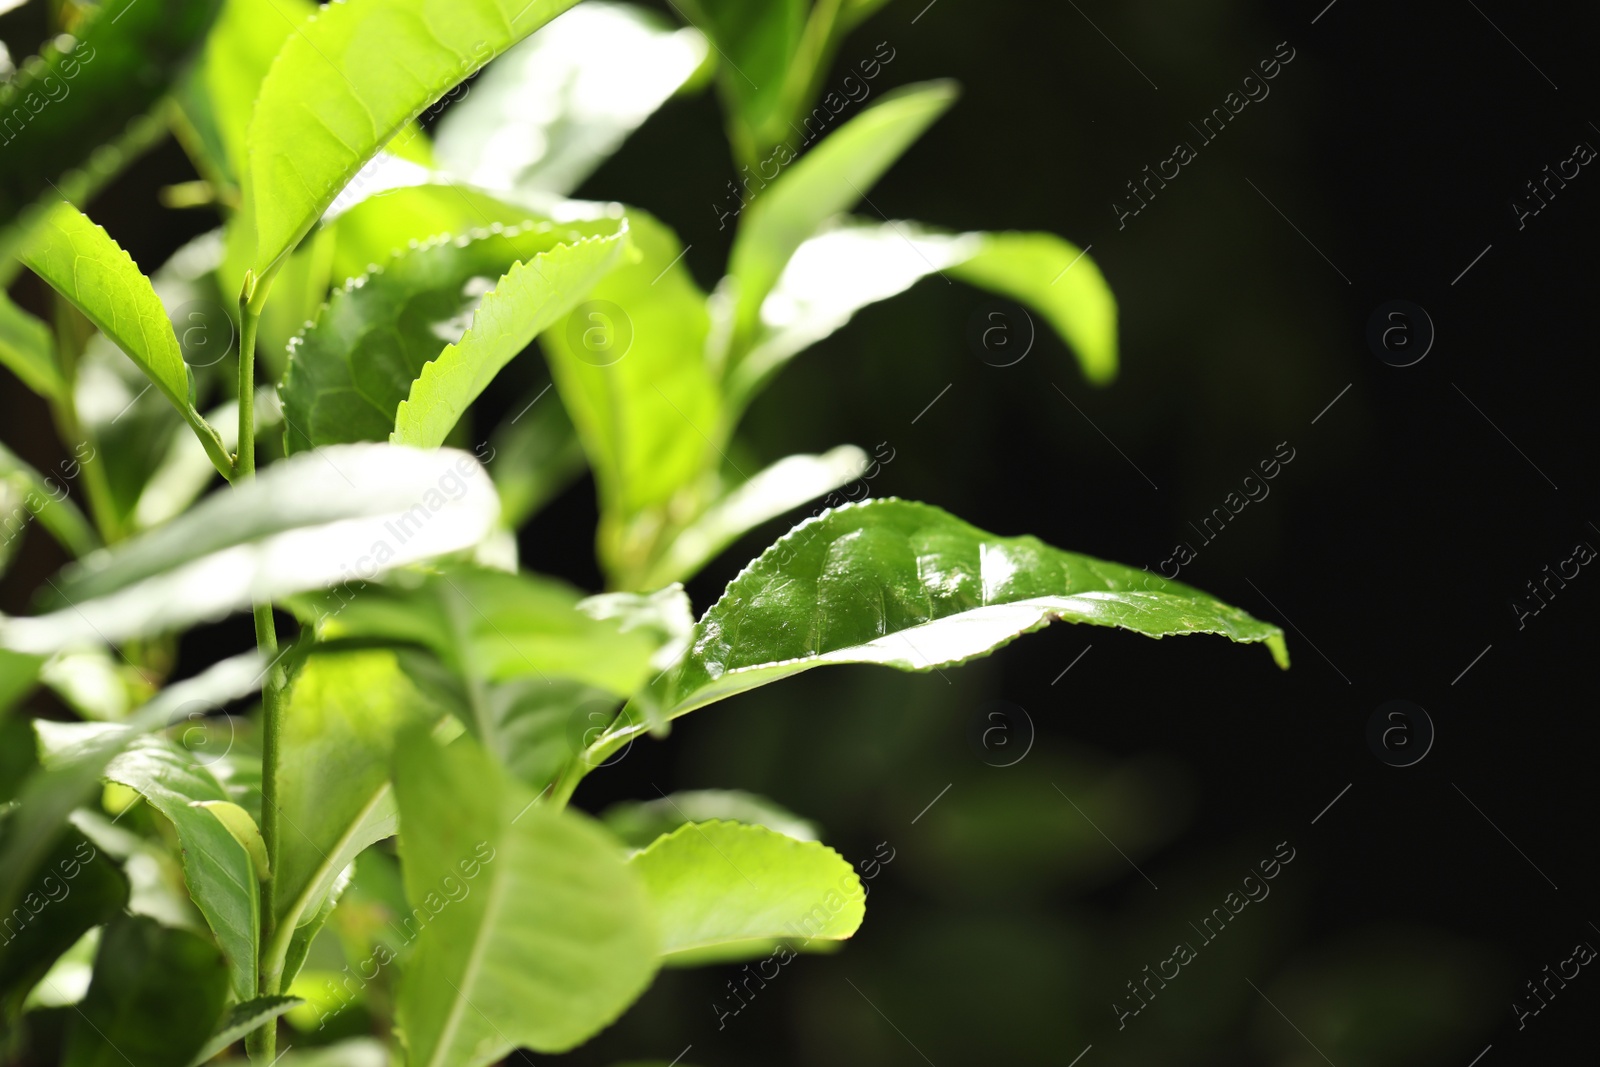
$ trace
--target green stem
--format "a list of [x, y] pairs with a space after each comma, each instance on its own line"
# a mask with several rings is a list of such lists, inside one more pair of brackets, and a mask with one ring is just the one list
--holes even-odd
[[[261, 829], [270, 875], [261, 885], [259, 944], [271, 942], [275, 934], [275, 879], [279, 866], [279, 812], [277, 782], [286, 676], [278, 661], [278, 643], [271, 603], [257, 603], [252, 610], [259, 653], [270, 664], [262, 688], [263, 729]], [[236, 484], [255, 478], [254, 362], [258, 322], [271, 282], [271, 273], [259, 280], [248, 272], [240, 299], [241, 330], [238, 375], [238, 450], [235, 464]], [[254, 1063], [269, 1064], [275, 1059], [276, 1021], [271, 1019], [247, 1037], [247, 1049]], [[257, 996], [277, 994], [282, 974], [267, 972], [258, 954]]]

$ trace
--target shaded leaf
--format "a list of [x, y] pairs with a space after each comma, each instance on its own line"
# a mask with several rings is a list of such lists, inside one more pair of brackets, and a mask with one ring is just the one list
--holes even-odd
[[473, 546], [495, 527], [499, 505], [486, 474], [469, 455], [451, 450], [423, 452], [387, 444], [336, 445], [274, 464], [250, 482], [203, 501], [172, 523], [78, 563], [56, 584], [63, 608], [47, 616], [0, 619], [0, 644], [22, 651], [42, 651], [169, 630], [259, 603]]
[[0, 291], [0, 362], [30, 389], [47, 399], [59, 399], [66, 388], [56, 359], [55, 342], [49, 327], [39, 319], [18, 307], [4, 293]]
[[246, 188], [257, 232], [254, 271], [259, 279], [297, 244], [367, 160], [434, 101], [511, 45], [572, 5], [570, 0], [353, 0], [323, 7], [286, 41], [263, 81], [248, 134], [250, 168]]
[[9, 540], [26, 521], [25, 515], [36, 518], [64, 549], [76, 556], [86, 555], [101, 545], [98, 533], [69, 497], [64, 486], [52, 479], [48, 479], [0, 443], [0, 481], [17, 492], [18, 501], [0, 521]]
[[631, 857], [629, 863], [645, 884], [660, 923], [663, 956], [693, 952], [703, 962], [708, 952], [725, 961], [769, 953], [773, 939], [838, 941], [852, 936], [864, 918], [865, 891], [849, 863], [828, 847], [814, 841], [801, 841], [765, 828], [730, 822], [688, 822]]
[[217, 1031], [190, 1063], [190, 1067], [198, 1067], [253, 1031], [304, 1002], [297, 997], [283, 996], [267, 996], [242, 1001], [231, 1008]]
[[683, 0], [679, 12], [713, 41], [722, 60], [716, 77], [727, 109], [736, 158], [746, 159], [789, 133], [784, 89], [792, 59], [804, 35], [810, 5], [803, 0], [773, 0], [767, 3], [748, 3], [741, 0]]
[[494, 461], [489, 467], [502, 503], [502, 522], [514, 531], [577, 480], [587, 468], [583, 449], [559, 396], [545, 396], [541, 391], [516, 406], [515, 413], [498, 427], [490, 442]]
[[70, 1027], [65, 1064], [70, 1067], [187, 1067], [209, 1038], [226, 1005], [227, 979], [223, 958], [209, 941], [189, 931], [167, 928], [145, 917], [122, 917], [108, 925], [102, 935], [90, 987]]
[[531, 190], [563, 195], [571, 192], [698, 69], [709, 49], [698, 30], [669, 28], [655, 13], [629, 4], [593, 2], [580, 5], [517, 45], [494, 63], [441, 119], [436, 132], [435, 154], [441, 166], [484, 188]]
[[[538, 805], [533, 791], [504, 777], [487, 756], [467, 739], [443, 749], [423, 734], [403, 738], [397, 757], [396, 786], [402, 822], [400, 847], [408, 899], [434, 913], [416, 942], [399, 994], [398, 1023], [406, 1038], [408, 1064], [431, 1067], [491, 1064], [519, 1045], [546, 1052], [564, 1051], [580, 1043], [616, 1018], [647, 986], [656, 969], [658, 939], [648, 899], [638, 877], [623, 863], [618, 845], [587, 817]], [[465, 892], [448, 900], [442, 895], [449, 885], [465, 885]]]

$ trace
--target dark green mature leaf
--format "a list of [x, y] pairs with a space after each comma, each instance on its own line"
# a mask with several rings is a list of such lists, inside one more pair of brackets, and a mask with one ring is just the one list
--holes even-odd
[[235, 997], [246, 998], [255, 991], [257, 946], [260, 932], [259, 882], [249, 854], [212, 812], [200, 805], [229, 802], [229, 796], [208, 769], [180, 747], [162, 738], [142, 737], [135, 740], [105, 768], [105, 779], [133, 788], [174, 825], [182, 850], [185, 881], [191, 896], [213, 930], [229, 964], [229, 972]]
[[[593, 288], [588, 301], [541, 338], [558, 389], [594, 471], [601, 504], [600, 556], [617, 587], [642, 588], [642, 569], [653, 551], [665, 519], [659, 512], [681, 493], [693, 499], [703, 488], [697, 484], [726, 435], [720, 395], [704, 355], [709, 324], [704, 297], [682, 262], [682, 246], [668, 228], [641, 212], [629, 210], [630, 232], [641, 259], [616, 268]], [[678, 509], [694, 515], [703, 505], [684, 500]]]
[[230, 1009], [221, 1026], [191, 1063], [189, 1067], [198, 1067], [264, 1024], [305, 1003], [301, 998], [289, 996], [268, 996], [246, 1000], [236, 1004]]
[[569, 194], [700, 67], [709, 50], [704, 37], [694, 29], [672, 29], [657, 13], [627, 4], [592, 1], [576, 7], [507, 52], [484, 72], [441, 120], [436, 131], [435, 153], [440, 166], [483, 188]]
[[733, 321], [738, 339], [754, 336], [762, 303], [796, 250], [831, 216], [850, 209], [916, 140], [952, 105], [958, 92], [953, 82], [939, 81], [905, 86], [890, 92], [821, 141], [749, 202], [730, 253], [729, 272], [736, 282], [737, 310]]
[[661, 952], [669, 960], [674, 954], [692, 954], [698, 961], [743, 959], [770, 952], [773, 939], [838, 941], [852, 936], [865, 916], [865, 892], [851, 865], [832, 849], [813, 841], [801, 841], [765, 828], [730, 822], [687, 822], [628, 860], [645, 885], [661, 925]]
[[887, 498], [842, 507], [801, 524], [748, 565], [696, 625], [692, 646], [682, 665], [650, 690], [645, 706], [668, 718], [805, 670], [833, 663], [874, 663], [910, 671], [931, 670], [981, 656], [1055, 620], [1125, 628], [1151, 637], [1195, 633], [1218, 634], [1239, 642], [1265, 642], [1280, 666], [1289, 665], [1282, 630], [1188, 586], [1136, 569], [1053, 548], [1033, 537], [997, 537], [929, 505]]
[[68, 552], [80, 557], [93, 551], [101, 544], [98, 533], [69, 497], [64, 485], [48, 479], [0, 443], [0, 483], [5, 483], [17, 494], [17, 503], [5, 514], [0, 516], [0, 530], [9, 539], [17, 534], [30, 516], [36, 518]]
[[0, 171], [0, 263], [8, 261], [44, 204], [64, 197], [78, 201], [123, 164], [126, 154], [101, 147], [121, 139], [149, 143], [157, 125], [130, 134], [129, 127], [155, 105], [182, 68], [189, 53], [203, 39], [220, 6], [220, 0], [172, 0], [154, 5], [136, 0], [111, 0], [103, 4], [69, 52], [50, 46], [40, 59], [24, 63], [18, 77], [0, 88], [0, 145], [5, 148], [7, 163]]
[[740, 790], [708, 790], [678, 791], [649, 801], [627, 801], [612, 805], [601, 816], [608, 828], [627, 844], [636, 848], [644, 848], [687, 823], [699, 823], [718, 820], [759, 826], [801, 841], [818, 841], [820, 836], [815, 825], [766, 798]]
[[211, 1035], [227, 1001], [227, 978], [224, 960], [210, 941], [186, 930], [166, 928], [146, 917], [124, 916], [107, 926], [102, 936], [90, 987], [70, 1027], [65, 1067], [187, 1067]]
[[30, 389], [47, 399], [54, 400], [61, 398], [65, 387], [56, 358], [54, 339], [48, 325], [15, 305], [5, 293], [0, 290], [0, 362]]
[[613, 234], [583, 238], [571, 244], [558, 244], [524, 262], [515, 262], [482, 299], [473, 315], [470, 328], [423, 367], [397, 411], [391, 442], [425, 448], [440, 446], [466, 410], [507, 363], [531, 343], [536, 335], [564, 317], [618, 261], [627, 244], [626, 227]]
[[788, 135], [785, 91], [790, 65], [804, 35], [810, 5], [804, 0], [773, 0], [767, 3], [750, 3], [743, 0], [684, 0], [680, 10], [688, 21], [712, 39], [723, 61], [718, 70], [718, 80], [729, 116], [729, 130], [738, 160], [750, 159], [763, 148]]
[[267, 601], [470, 547], [495, 530], [499, 504], [487, 475], [470, 455], [452, 450], [419, 451], [387, 444], [335, 445], [274, 464], [250, 482], [203, 501], [176, 521], [74, 565], [55, 586], [64, 608], [42, 617], [0, 619], [0, 644], [21, 651], [45, 651], [159, 632]]
[[30, 990], [45, 976], [55, 960], [93, 927], [105, 923], [121, 911], [128, 898], [128, 882], [114, 861], [100, 853], [83, 835], [71, 829], [61, 837], [15, 908], [0, 920], [0, 1021], [12, 1024]]
[[27, 694], [36, 684], [40, 669], [44, 661], [43, 657], [16, 653], [0, 648], [0, 717], [4, 716], [15, 702]]
[[[1049, 233], [945, 233], [909, 222], [872, 223], [853, 219], [807, 240], [796, 251], [761, 307], [761, 332], [731, 373], [728, 390], [741, 406], [793, 356], [841, 327], [861, 308], [904, 291], [921, 278], [935, 273], [960, 279], [1023, 302], [1038, 310], [1075, 352], [1086, 378], [1102, 384], [1114, 376], [1117, 365], [1116, 302], [1095, 262], [1075, 246]], [[1031, 325], [1001, 315], [980, 340], [994, 363], [1023, 359], [1032, 341]]]
[[250, 166], [245, 190], [257, 233], [254, 272], [259, 279], [299, 242], [362, 166], [423, 110], [498, 54], [572, 5], [571, 0], [351, 0], [322, 8], [287, 40], [263, 82], [248, 134]]
[[411, 1067], [477, 1067], [497, 1061], [518, 1045], [547, 1053], [573, 1048], [612, 1021], [644, 990], [656, 970], [659, 940], [644, 887], [623, 861], [616, 842], [586, 816], [537, 804], [534, 791], [505, 777], [469, 738], [443, 749], [422, 733], [401, 739], [395, 778], [401, 816], [401, 853], [408, 899], [431, 914], [410, 957], [399, 996], [398, 1017]]
[[[529, 220], [520, 226], [488, 228], [458, 238], [443, 234], [411, 250], [396, 253], [379, 271], [351, 280], [334, 292], [316, 319], [290, 343], [289, 367], [282, 386], [287, 450], [292, 453], [327, 444], [387, 440], [395, 428], [396, 413], [427, 366], [448, 345], [460, 341], [481, 305], [511, 267], [605, 229], [617, 233], [618, 223], [577, 229]], [[540, 270], [554, 269], [540, 260]]]
[[191, 376], [160, 298], [132, 260], [104, 230], [70, 204], [61, 202], [44, 215], [22, 254], [27, 265], [88, 318], [132, 360], [189, 423], [219, 470], [232, 473], [232, 461], [216, 430], [194, 408]]
[[295, 930], [327, 916], [319, 913], [338, 879], [366, 846], [395, 834], [396, 811], [388, 777], [396, 736], [409, 727], [433, 727], [449, 711], [405, 675], [391, 650], [312, 654], [294, 681], [285, 715], [277, 796], [285, 832], [280, 840], [275, 894], [277, 930], [273, 944], [263, 949], [264, 973], [282, 972], [280, 989], [293, 979], [286, 962]]

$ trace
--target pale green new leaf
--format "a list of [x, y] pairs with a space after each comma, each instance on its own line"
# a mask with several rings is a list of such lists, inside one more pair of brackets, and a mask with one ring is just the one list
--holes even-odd
[[[705, 298], [682, 262], [682, 246], [668, 228], [646, 214], [629, 209], [630, 234], [642, 258], [616, 268], [595, 286], [585, 304], [541, 338], [560, 397], [577, 431], [595, 475], [602, 511], [599, 545], [602, 561], [614, 577], [625, 573], [649, 553], [664, 520], [650, 512], [663, 508], [681, 492], [692, 496], [726, 434], [720, 394], [704, 355], [709, 324]], [[641, 575], [628, 573], [624, 587], [639, 588]]]
[[380, 444], [332, 446], [273, 464], [252, 481], [203, 501], [177, 520], [73, 565], [54, 584], [61, 610], [32, 618], [0, 618], [0, 644], [19, 651], [46, 652], [85, 643], [114, 642], [220, 617], [232, 611], [474, 546], [497, 527], [498, 503], [488, 476], [470, 455], [452, 450], [423, 451]]
[[810, 4], [803, 0], [772, 0], [759, 4], [744, 0], [684, 0], [675, 8], [685, 19], [712, 39], [723, 61], [718, 67], [718, 81], [729, 116], [729, 130], [738, 160], [749, 159], [766, 146], [788, 135], [785, 90], [791, 62], [804, 36]]
[[[330, 296], [318, 315], [290, 343], [288, 369], [281, 388], [286, 425], [286, 448], [291, 453], [327, 444], [365, 440], [386, 441], [395, 428], [396, 413], [427, 366], [449, 344], [460, 342], [481, 303], [513, 266], [601, 232], [620, 233], [620, 221], [570, 228], [529, 220], [516, 227], [495, 226], [456, 237], [442, 235], [387, 259], [378, 270], [346, 282]], [[539, 269], [552, 269], [546, 260]]]
[[655, 13], [629, 4], [592, 2], [576, 7], [507, 52], [474, 83], [468, 93], [444, 115], [436, 131], [435, 155], [441, 166], [484, 188], [532, 190], [563, 195], [571, 192], [698, 69], [709, 51], [704, 37], [694, 29], [672, 29]]
[[232, 473], [232, 461], [218, 435], [193, 406], [191, 378], [163, 304], [151, 284], [124, 250], [100, 227], [69, 203], [62, 202], [46, 213], [24, 249], [22, 260], [37, 274], [78, 309], [139, 367], [191, 426], [219, 470]]
[[54, 339], [47, 324], [19, 308], [0, 290], [0, 362], [30, 389], [47, 399], [60, 399], [64, 390], [64, 384], [56, 359]]
[[364, 164], [423, 110], [504, 50], [571, 6], [573, 0], [349, 0], [323, 7], [286, 41], [263, 81], [247, 137], [250, 165], [246, 187], [257, 235], [254, 271], [259, 279], [299, 242]]
[[[537, 804], [536, 792], [506, 777], [469, 738], [443, 749], [425, 735], [413, 733], [400, 742], [395, 779], [401, 817], [400, 848], [408, 900], [432, 914], [413, 948], [399, 994], [398, 1019], [411, 1067], [479, 1067], [499, 1060], [517, 1046], [553, 1053], [575, 1047], [615, 1019], [647, 986], [657, 967], [659, 940], [648, 897], [637, 875], [623, 861], [619, 844], [583, 815]], [[446, 885], [464, 885], [465, 893], [447, 901], [443, 895]]]
[[795, 251], [831, 216], [849, 210], [954, 101], [958, 92], [953, 82], [939, 81], [906, 86], [890, 92], [825, 138], [800, 159], [787, 167], [768, 187], [757, 190], [744, 211], [730, 256], [729, 273], [737, 285], [736, 335], [747, 339], [756, 329], [760, 307]]
[[1282, 630], [1189, 586], [1138, 569], [1056, 549], [1030, 536], [999, 538], [929, 505], [885, 498], [841, 507], [799, 525], [746, 567], [696, 625], [692, 646], [681, 666], [651, 689], [640, 713], [618, 729], [618, 737], [637, 732], [639, 717], [672, 718], [704, 705], [817, 666], [840, 663], [873, 663], [910, 671], [926, 671], [976, 658], [1057, 620], [1123, 628], [1152, 637], [1196, 633], [1218, 634], [1239, 642], [1265, 642], [1280, 666], [1289, 665]]
[[[1102, 384], [1114, 376], [1117, 365], [1116, 302], [1095, 262], [1072, 244], [1047, 233], [944, 233], [910, 222], [875, 223], [853, 220], [823, 232], [801, 244], [761, 306], [761, 333], [730, 375], [729, 392], [740, 402], [747, 400], [796, 354], [842, 327], [857, 310], [902, 292], [923, 277], [936, 273], [986, 288], [1034, 307], [1073, 349], [1087, 379]], [[1034, 325], [1008, 319], [994, 326], [993, 356], [1022, 359], [1034, 340]]]
[[855, 446], [844, 445], [820, 455], [791, 455], [765, 468], [712, 504], [699, 518], [674, 536], [665, 553], [658, 559], [641, 584], [647, 588], [689, 579], [742, 534], [806, 502], [858, 479], [869, 464], [866, 454]]
[[397, 735], [409, 727], [431, 728], [447, 715], [449, 709], [407, 676], [392, 650], [313, 654], [295, 678], [285, 713], [277, 793], [285, 832], [280, 839], [275, 893], [278, 933], [263, 955], [268, 974], [281, 969], [284, 989], [294, 976], [287, 964], [293, 931], [316, 921], [338, 878], [366, 847], [395, 833], [395, 808], [389, 781], [389, 768]]
[[629, 864], [644, 882], [660, 922], [663, 955], [692, 954], [697, 962], [748, 958], [770, 952], [773, 939], [840, 941], [853, 935], [865, 916], [865, 892], [851, 865], [830, 848], [815, 841], [801, 841], [766, 828], [731, 822], [688, 822], [630, 858]]
[[767, 798], [745, 791], [708, 789], [681, 791], [647, 801], [624, 801], [610, 806], [601, 815], [608, 828], [627, 844], [636, 848], [644, 848], [687, 823], [719, 820], [759, 826], [801, 841], [818, 841], [821, 835], [815, 825]]
[[613, 235], [586, 238], [571, 244], [558, 244], [524, 262], [514, 263], [478, 306], [468, 331], [423, 367], [396, 413], [391, 442], [427, 448], [442, 444], [472, 401], [480, 395], [499, 371], [540, 333], [564, 317], [618, 261], [627, 243], [626, 228]]

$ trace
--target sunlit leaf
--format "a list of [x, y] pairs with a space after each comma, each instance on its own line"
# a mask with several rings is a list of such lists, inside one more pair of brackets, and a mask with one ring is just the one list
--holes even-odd
[[64, 1064], [70, 1067], [187, 1067], [203, 1046], [223, 1013], [227, 995], [227, 978], [223, 958], [208, 940], [190, 931], [164, 927], [149, 918], [133, 916], [118, 919], [105, 928], [96, 957], [91, 985], [71, 1024]]
[[351, 0], [322, 8], [286, 41], [263, 81], [248, 134], [250, 166], [246, 187], [258, 238], [253, 268], [260, 278], [297, 244], [365, 163], [423, 110], [504, 50], [572, 5], [570, 0]]
[[737, 281], [735, 327], [738, 337], [752, 337], [757, 326], [760, 307], [795, 251], [831, 216], [850, 209], [956, 99], [955, 84], [941, 81], [906, 86], [889, 92], [815, 145], [806, 155], [786, 167], [770, 185], [757, 191], [744, 210], [729, 259], [729, 274]]
[[845, 445], [821, 455], [797, 455], [784, 458], [732, 489], [685, 529], [675, 534], [665, 554], [656, 563], [641, 584], [650, 587], [688, 579], [741, 535], [767, 521], [857, 479], [869, 465], [866, 454], [854, 446]]
[[193, 403], [191, 377], [163, 305], [148, 279], [107, 233], [70, 204], [60, 203], [45, 215], [26, 246], [22, 257], [29, 267], [82, 312], [135, 363], [189, 423], [219, 469], [231, 471], [232, 461], [215, 430], [200, 416]]
[[1282, 630], [1190, 587], [1138, 569], [1052, 548], [1032, 536], [998, 538], [931, 506], [893, 498], [843, 506], [801, 524], [752, 562], [698, 622], [690, 652], [681, 666], [651, 689], [642, 711], [669, 718], [798, 672], [834, 663], [869, 663], [922, 672], [980, 656], [1057, 620], [1123, 628], [1152, 637], [1194, 633], [1220, 634], [1238, 642], [1265, 642], [1280, 666], [1289, 664]]
[[737, 158], [746, 159], [788, 133], [784, 91], [792, 58], [801, 45], [810, 5], [803, 0], [772, 0], [766, 3], [750, 3], [743, 0], [682, 0], [679, 12], [712, 40], [721, 59], [716, 76], [730, 117], [729, 126]]
[[585, 816], [537, 804], [534, 791], [505, 777], [468, 738], [442, 749], [424, 734], [403, 738], [397, 758], [396, 787], [401, 817], [401, 855], [408, 899], [430, 914], [409, 960], [399, 996], [398, 1019], [412, 1067], [477, 1067], [497, 1061], [519, 1044], [540, 1052], [560, 1052], [575, 1046], [615, 1019], [644, 989], [656, 970], [659, 941], [646, 892], [613, 839]]
[[769, 953], [773, 939], [838, 941], [852, 936], [865, 916], [865, 892], [851, 865], [832, 849], [814, 841], [801, 841], [765, 828], [730, 822], [687, 822], [630, 858], [629, 864], [644, 882], [660, 922], [663, 956], [692, 952], [702, 962], [709, 951], [725, 961]]
[[643, 848], [687, 823], [701, 823], [718, 820], [759, 826], [801, 841], [818, 841], [820, 836], [816, 826], [765, 797], [743, 791], [707, 789], [680, 791], [647, 801], [627, 801], [612, 805], [601, 814], [609, 829], [630, 846]]
[[252, 481], [199, 503], [178, 520], [74, 565], [56, 584], [63, 608], [45, 616], [0, 619], [0, 644], [21, 651], [49, 651], [82, 643], [106, 642], [168, 630], [299, 592], [366, 577], [397, 566], [471, 547], [495, 528], [499, 506], [487, 475], [469, 455], [451, 450], [424, 452], [386, 444], [335, 445], [273, 464]]
[[592, 2], [574, 8], [515, 47], [493, 64], [443, 117], [436, 132], [435, 153], [440, 165], [485, 188], [534, 190], [568, 195], [698, 69], [709, 50], [703, 35], [692, 29], [671, 29], [657, 14], [628, 4]]
[[627, 243], [626, 228], [611, 235], [588, 237], [569, 244], [557, 244], [527, 260], [513, 264], [479, 303], [467, 331], [422, 368], [396, 413], [391, 442], [427, 448], [441, 445], [473, 400], [479, 396], [499, 371], [540, 333], [563, 318], [618, 261]]

